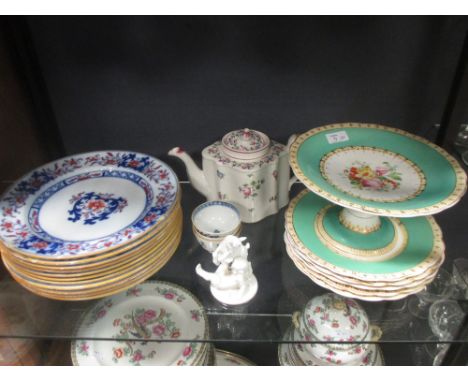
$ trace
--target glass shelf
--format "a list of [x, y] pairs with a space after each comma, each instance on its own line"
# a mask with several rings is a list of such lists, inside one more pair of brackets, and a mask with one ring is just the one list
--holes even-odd
[[[150, 279], [169, 281], [185, 287], [201, 300], [209, 316], [210, 340], [216, 346], [238, 352], [245, 356], [258, 357], [252, 361], [261, 364], [277, 364], [277, 344], [283, 342], [283, 336], [292, 323], [292, 313], [303, 308], [307, 301], [313, 297], [330, 292], [315, 284], [297, 269], [287, 255], [283, 241], [284, 223], [284, 210], [255, 224], [244, 224], [241, 235], [247, 237], [251, 246], [249, 257], [259, 284], [258, 294], [244, 307], [224, 307], [211, 296], [208, 283], [195, 274], [195, 266], [199, 263], [209, 271], [214, 270], [210, 254], [200, 247], [191, 231], [190, 215], [194, 208], [205, 200], [187, 183], [182, 182], [182, 206], [184, 214], [183, 239], [176, 253], [163, 269]], [[4, 269], [0, 283], [0, 305], [2, 314], [0, 324], [0, 339], [34, 339], [48, 344], [48, 349], [63, 355], [69, 353], [69, 340], [78, 339], [74, 334], [78, 320], [89, 307], [95, 304], [97, 300], [77, 302], [55, 301], [34, 295], [12, 280]], [[417, 297], [411, 296], [402, 300], [391, 302], [360, 302], [368, 314], [371, 322], [382, 329], [383, 335], [379, 341], [382, 346], [387, 364], [426, 364], [422, 361], [414, 361], [414, 356], [441, 345], [429, 328], [428, 321], [413, 317], [408, 310], [408, 301]], [[295, 184], [291, 191], [291, 198], [304, 188], [301, 184]], [[443, 268], [451, 272], [451, 260], [449, 252]], [[468, 337], [447, 341], [453, 343], [468, 344]], [[460, 298], [459, 303], [463, 310], [468, 312], [468, 301]], [[104, 337], [99, 337], [92, 340], [111, 340]], [[183, 342], [188, 340], [180, 337], [177, 341]], [[67, 350], [55, 350], [60, 346]], [[453, 210], [464, 208], [458, 205]], [[408, 354], [412, 354], [413, 358], [408, 358]]]

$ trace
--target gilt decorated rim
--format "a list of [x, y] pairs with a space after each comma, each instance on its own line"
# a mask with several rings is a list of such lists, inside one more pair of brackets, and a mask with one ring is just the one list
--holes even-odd
[[444, 260], [444, 255], [438, 261], [432, 265], [425, 271], [412, 277], [408, 277], [400, 280], [380, 281], [364, 281], [359, 279], [341, 275], [330, 270], [313, 262], [307, 254], [303, 254], [299, 249], [295, 247], [285, 233], [284, 239], [287, 252], [291, 259], [302, 266], [304, 270], [308, 269], [329, 279], [332, 279], [339, 283], [351, 286], [355, 286], [361, 289], [374, 291], [376, 290], [384, 292], [389, 291], [398, 291], [402, 289], [416, 284], [420, 284], [426, 280], [435, 276]]
[[307, 190], [303, 190], [290, 203], [285, 213], [285, 228], [294, 244], [302, 253], [306, 253], [311, 259], [315, 263], [330, 270], [335, 273], [366, 281], [386, 281], [399, 280], [414, 276], [424, 272], [444, 256], [445, 246], [442, 239], [442, 232], [432, 216], [400, 219], [408, 234], [408, 242], [405, 248], [399, 255], [380, 262], [367, 262], [345, 257], [333, 251], [318, 238], [314, 228], [316, 218], [322, 208], [329, 204], [328, 201]]
[[182, 210], [179, 204], [170, 215], [166, 217], [156, 229], [152, 230], [148, 234], [141, 236], [136, 240], [123, 247], [120, 247], [113, 251], [107, 251], [96, 255], [76, 258], [55, 258], [45, 257], [39, 258], [35, 257], [31, 257], [22, 253], [4, 247], [4, 253], [14, 258], [17, 262], [21, 263], [30, 268], [50, 272], [68, 273], [72, 270], [82, 269], [82, 270], [94, 268], [117, 261], [132, 257], [141, 250], [150, 246], [153, 246], [158, 243], [172, 231], [175, 226], [181, 226], [182, 222]]
[[384, 291], [380, 288], [376, 287], [374, 290], [368, 289], [362, 289], [358, 286], [347, 284], [342, 284], [331, 277], [318, 273], [307, 265], [301, 260], [293, 257], [289, 251], [292, 249], [288, 248], [287, 250], [293, 262], [300, 271], [309, 277], [312, 281], [318, 285], [342, 296], [355, 299], [377, 302], [378, 301], [388, 301], [401, 299], [411, 294], [417, 293], [424, 289], [426, 285], [430, 283], [434, 278], [436, 274], [433, 275], [428, 279], [413, 285], [407, 288], [402, 288], [398, 290], [390, 291]]
[[147, 266], [153, 263], [166, 254], [167, 249], [173, 245], [181, 235], [181, 226], [173, 229], [169, 232], [167, 236], [156, 243], [150, 243], [150, 245], [132, 254], [130, 261], [98, 264], [90, 270], [82, 272], [68, 272], [65, 270], [55, 272], [55, 273], [31, 269], [18, 262], [17, 259], [6, 254], [3, 255], [3, 262], [8, 264], [9, 269], [13, 270], [17, 275], [27, 281], [47, 285], [52, 291], [66, 290], [70, 290], [75, 286], [82, 291], [91, 286], [88, 284], [95, 284], [99, 285], [104, 282], [110, 282], [114, 283], [120, 279], [125, 279], [129, 277], [132, 272], [137, 273], [142, 270], [146, 270]]
[[256, 366], [253, 362], [242, 356], [241, 355], [224, 350], [219, 349], [215, 349], [215, 366]]
[[467, 183], [466, 174], [456, 159], [440, 147], [419, 136], [398, 129], [375, 124], [353, 123], [341, 123], [328, 125], [312, 129], [299, 136], [292, 144], [290, 150], [290, 164], [296, 176], [313, 192], [339, 205], [363, 212], [385, 216], [404, 217], [432, 215], [451, 207], [459, 201], [466, 191]]
[[160, 249], [153, 253], [152, 259], [148, 259], [140, 263], [135, 267], [122, 274], [116, 274], [115, 277], [103, 280], [96, 279], [95, 282], [84, 282], [80, 285], [63, 284], [62, 287], [30, 278], [17, 272], [8, 262], [4, 262], [5, 266], [15, 280], [24, 287], [34, 293], [42, 296], [54, 299], [71, 301], [82, 300], [91, 300], [116, 294], [144, 281], [157, 272], [171, 259], [177, 248], [180, 242], [181, 234], [177, 233], [164, 249]]

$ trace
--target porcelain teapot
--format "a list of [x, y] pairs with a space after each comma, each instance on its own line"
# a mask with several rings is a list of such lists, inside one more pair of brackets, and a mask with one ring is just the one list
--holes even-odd
[[289, 189], [296, 179], [295, 177], [290, 178], [288, 150], [296, 135], [290, 137], [287, 146], [269, 139], [264, 133], [255, 130], [243, 129], [230, 132], [220, 140], [202, 150], [203, 170], [199, 169], [192, 159], [183, 149], [176, 147], [170, 150], [168, 154], [180, 158], [186, 165], [189, 180], [195, 189], [201, 193], [209, 200], [223, 200], [235, 204], [239, 210], [242, 222], [253, 223], [277, 212], [289, 202]]

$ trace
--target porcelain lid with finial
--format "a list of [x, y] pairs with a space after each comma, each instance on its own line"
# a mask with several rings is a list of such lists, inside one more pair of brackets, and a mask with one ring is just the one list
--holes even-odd
[[227, 133], [222, 139], [222, 146], [225, 154], [237, 159], [244, 160], [249, 160], [259, 158], [264, 156], [268, 153], [270, 146], [270, 140], [267, 135], [255, 130], [245, 129], [241, 129]]
[[364, 309], [355, 301], [349, 298], [345, 298], [332, 293], [329, 293], [324, 295], [313, 298], [308, 302], [303, 311], [303, 318], [306, 329], [319, 341], [335, 341], [340, 342], [361, 341], [365, 341], [368, 335], [370, 326], [368, 317]]

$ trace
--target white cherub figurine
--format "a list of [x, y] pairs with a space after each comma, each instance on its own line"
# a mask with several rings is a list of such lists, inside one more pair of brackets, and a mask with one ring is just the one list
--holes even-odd
[[196, 268], [196, 273], [207, 281], [210, 281], [211, 286], [210, 289], [214, 297], [221, 302], [228, 305], [236, 305], [246, 303], [254, 297], [258, 289], [258, 283], [256, 277], [254, 276], [251, 264], [247, 259], [248, 255], [249, 243], [243, 244], [246, 239], [245, 237], [240, 238], [230, 235], [224, 239], [213, 253], [213, 263], [219, 267], [214, 273], [206, 272], [199, 263]]

